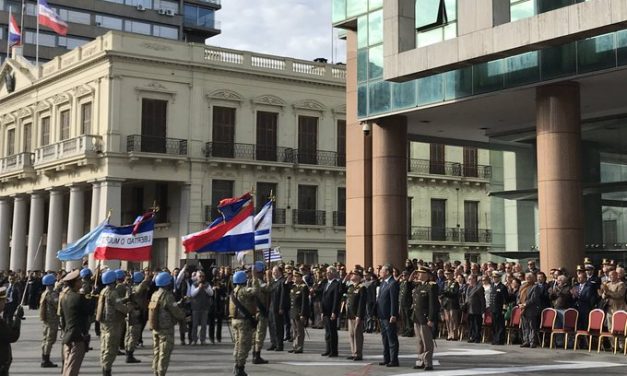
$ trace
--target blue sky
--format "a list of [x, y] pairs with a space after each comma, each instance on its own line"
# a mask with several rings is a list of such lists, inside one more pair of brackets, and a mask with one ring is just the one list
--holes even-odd
[[346, 62], [345, 42], [332, 37], [331, 18], [331, 0], [222, 0], [222, 9], [216, 13], [216, 19], [221, 22], [222, 34], [207, 40], [207, 44], [231, 48], [309, 60], [319, 57], [327, 58], [331, 62]]

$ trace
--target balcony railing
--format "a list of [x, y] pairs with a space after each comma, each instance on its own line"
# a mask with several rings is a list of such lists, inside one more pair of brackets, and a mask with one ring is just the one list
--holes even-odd
[[451, 162], [439, 162], [423, 159], [410, 159], [409, 172], [420, 174], [425, 174], [440, 175], [462, 177], [471, 177], [483, 179], [490, 179], [492, 175], [492, 171], [491, 166], [482, 165], [466, 164]]
[[5, 158], [0, 159], [0, 174], [3, 174], [17, 171], [21, 171], [25, 169], [33, 166], [34, 158], [34, 153], [28, 152], [24, 152], [5, 157]]
[[247, 160], [269, 161], [287, 163], [294, 163], [340, 167], [345, 167], [345, 155], [332, 151], [310, 150], [306, 150], [283, 147], [278, 147], [250, 144], [234, 143], [212, 142], [207, 142], [205, 146], [205, 156], [208, 158], [223, 158]]
[[433, 227], [412, 227], [410, 237], [411, 240], [428, 241], [437, 241], [463, 243], [490, 243], [492, 240], [492, 232], [488, 229], [473, 229], [455, 228]]
[[293, 224], [298, 225], [307, 225], [326, 226], [326, 212], [321, 210], [313, 210], [297, 209], [293, 209]]
[[100, 143], [101, 137], [92, 135], [83, 135], [81, 136], [65, 140], [35, 149], [34, 155], [34, 165], [67, 158], [89, 153], [95, 153], [100, 151]]
[[[273, 208], [273, 212], [272, 221], [273, 224], [282, 224], [282, 225], [286, 224], [286, 209], [280, 208]], [[219, 217], [220, 215], [216, 208], [208, 204], [205, 208], [205, 222], [212, 222], [212, 220]]]
[[170, 138], [165, 138], [140, 135], [129, 135], [127, 138], [127, 152], [139, 152], [156, 153], [181, 156], [187, 156], [188, 152], [188, 147], [187, 140]]
[[333, 214], [333, 226], [338, 227], [345, 227], [346, 225], [346, 212], [340, 211], [334, 211]]

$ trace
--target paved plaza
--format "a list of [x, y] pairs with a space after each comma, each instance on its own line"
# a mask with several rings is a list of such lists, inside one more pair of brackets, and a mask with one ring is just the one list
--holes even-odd
[[[601, 372], [605, 375], [626, 375], [627, 356], [583, 351], [536, 349], [522, 349], [517, 346], [495, 346], [438, 340], [435, 356], [436, 368], [427, 374], [435, 376], [506, 374], [525, 375], [587, 375]], [[420, 375], [428, 372], [416, 371], [411, 368], [416, 360], [414, 338], [400, 338], [400, 368], [390, 368], [378, 366], [382, 345], [378, 334], [365, 334], [364, 361], [355, 362], [344, 359], [350, 354], [346, 331], [340, 331], [340, 357], [331, 359], [319, 356], [324, 350], [324, 330], [308, 329], [310, 337], [306, 339], [304, 354], [296, 355], [285, 352], [262, 352], [262, 356], [271, 362], [266, 365], [247, 365], [248, 375], [305, 375], [330, 376]], [[228, 332], [225, 326], [222, 344], [202, 346], [175, 346], [168, 375], [232, 375], [232, 346]], [[21, 339], [13, 347], [14, 360], [10, 375], [25, 375], [60, 374], [60, 369], [43, 369], [39, 367], [41, 324], [31, 310], [23, 323]], [[123, 355], [117, 358], [113, 368], [113, 375], [151, 375], [150, 363], [152, 359], [151, 340], [146, 329], [144, 336], [145, 348], [138, 349], [135, 354], [142, 364], [125, 365]], [[94, 349], [87, 354], [80, 375], [100, 375], [99, 356], [99, 340], [95, 335], [91, 342]], [[52, 360], [60, 365], [60, 348], [58, 342], [53, 349]], [[291, 344], [287, 342], [286, 351]]]

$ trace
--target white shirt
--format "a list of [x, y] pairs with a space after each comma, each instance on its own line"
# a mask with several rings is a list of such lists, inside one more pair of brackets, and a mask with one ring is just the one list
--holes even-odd
[[[188, 291], [188, 296], [194, 297], [197, 296], [201, 289], [197, 286], [193, 284], [192, 284], [190, 289]], [[214, 292], [212, 286], [210, 285], [206, 282], [203, 283], [207, 285], [204, 287], [204, 291], [209, 295], [207, 296], [213, 296]]]

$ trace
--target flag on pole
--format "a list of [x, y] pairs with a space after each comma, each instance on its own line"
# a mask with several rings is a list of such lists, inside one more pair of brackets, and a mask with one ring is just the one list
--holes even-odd
[[210, 224], [208, 228], [182, 237], [182, 243], [185, 249], [186, 253], [195, 252], [235, 252], [254, 249], [255, 243], [252, 197], [249, 192], [240, 197], [225, 199], [221, 200], [218, 205], [218, 209], [221, 215]]
[[94, 258], [98, 260], [115, 260], [138, 261], [149, 261], [151, 257], [151, 253], [154, 231], [154, 215], [149, 218], [139, 222], [139, 226], [136, 227], [137, 223], [120, 227], [107, 225], [97, 239]]
[[22, 44], [22, 36], [21, 31], [18, 25], [16, 20], [12, 14], [10, 14], [9, 23], [9, 33], [8, 35], [9, 47], [16, 46], [18, 46]]
[[264, 261], [269, 262], [277, 262], [282, 260], [282, 257], [279, 251], [280, 247], [274, 247], [276, 248], [269, 249], [265, 249], [263, 252]]
[[57, 258], [61, 261], [81, 260], [82, 258], [87, 256], [95, 251], [97, 241], [108, 222], [108, 218], [95, 228], [73, 243], [68, 245], [63, 249], [57, 252]]
[[271, 234], [272, 226], [273, 204], [272, 200], [269, 200], [262, 208], [259, 212], [254, 218], [255, 228], [255, 250], [260, 250], [267, 249], [271, 248]]
[[38, 24], [46, 26], [53, 30], [58, 34], [63, 36], [67, 35], [68, 29], [67, 23], [63, 21], [57, 13], [47, 4], [46, 0], [38, 0]]

